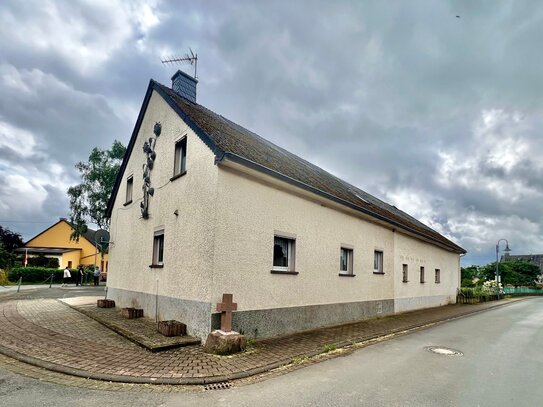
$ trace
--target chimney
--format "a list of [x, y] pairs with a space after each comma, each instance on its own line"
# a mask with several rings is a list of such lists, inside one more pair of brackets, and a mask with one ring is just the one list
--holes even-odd
[[172, 89], [179, 95], [187, 99], [192, 102], [196, 103], [196, 87], [198, 80], [185, 73], [179, 70], [172, 76]]

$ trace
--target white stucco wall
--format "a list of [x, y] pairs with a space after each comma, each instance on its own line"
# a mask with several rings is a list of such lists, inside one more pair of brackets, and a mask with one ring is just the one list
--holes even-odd
[[[393, 299], [393, 232], [387, 229], [265, 184], [253, 180], [222, 168], [219, 173], [213, 297], [217, 301], [224, 292], [232, 292], [240, 310], [264, 309], [269, 308], [387, 299]], [[272, 268], [274, 231], [285, 232], [296, 236], [295, 270], [299, 275], [281, 275], [269, 273]], [[355, 277], [339, 277], [340, 248], [343, 244], [353, 247], [354, 261], [353, 268]], [[384, 275], [373, 274], [373, 253], [376, 248], [384, 251]]]
[[[108, 274], [108, 288], [155, 294], [157, 281], [159, 296], [173, 297], [206, 302], [211, 299], [212, 272], [217, 174], [218, 170], [214, 163], [214, 154], [188, 127], [160, 96], [154, 92], [143, 120], [132, 154], [130, 158], [112, 211], [111, 228], [110, 270]], [[143, 144], [153, 133], [154, 124], [158, 121], [162, 123], [162, 130], [155, 147], [157, 157], [151, 175], [151, 183], [155, 190], [154, 196], [150, 198], [149, 219], [141, 219], [140, 204], [142, 197], [142, 166], [145, 161], [145, 155], [142, 150]], [[186, 135], [187, 139], [186, 175], [172, 181], [174, 161], [175, 142]], [[164, 268], [151, 268], [154, 230], [165, 229]], [[133, 202], [125, 207], [126, 179], [133, 174]], [[178, 217], [173, 213], [178, 210]]]
[[[159, 314], [160, 319], [182, 319], [198, 336], [205, 337], [210, 328], [210, 314], [224, 293], [232, 293], [240, 311], [245, 311], [313, 305], [393, 300], [396, 312], [454, 302], [458, 282], [459, 264], [458, 255], [408, 236], [370, 220], [355, 212], [296, 188], [226, 163], [214, 164], [214, 154], [157, 93], [153, 93], [119, 189], [111, 216], [111, 239], [108, 287], [120, 306], [136, 306], [145, 308], [148, 315], [154, 313], [154, 302], [158, 280]], [[150, 178], [156, 194], [150, 199], [149, 219], [142, 219], [139, 206], [142, 199], [142, 168], [145, 158], [142, 148], [144, 142], [153, 135], [153, 127], [156, 121], [162, 122], [162, 132], [155, 146], [157, 157]], [[296, 236], [295, 268], [299, 275], [272, 274], [273, 240], [276, 232]], [[187, 136], [187, 174], [172, 181], [175, 142]], [[163, 268], [151, 268], [154, 231], [164, 229], [165, 240]], [[356, 277], [341, 277], [339, 267], [340, 250], [342, 246], [352, 248], [354, 255], [353, 270]], [[374, 249], [384, 253], [384, 274], [373, 274]], [[125, 206], [126, 179], [133, 175], [133, 202]], [[405, 262], [409, 265], [410, 283], [402, 283], [402, 266]], [[426, 284], [419, 284], [418, 268], [421, 264], [426, 268]], [[434, 268], [441, 269], [441, 284], [434, 284]], [[312, 314], [303, 317], [311, 321]]]
[[[442, 249], [430, 244], [401, 234], [395, 233], [395, 263], [396, 275], [394, 287], [395, 305], [395, 312], [399, 312], [428, 307], [443, 305], [456, 302], [457, 289], [459, 282], [459, 255]], [[408, 265], [408, 283], [403, 283], [403, 263]], [[420, 282], [420, 266], [425, 268], [425, 283]], [[435, 283], [435, 269], [440, 269], [440, 283]]]
[[[379, 225], [281, 189], [223, 166], [219, 172], [213, 301], [218, 301], [224, 292], [233, 293], [239, 310], [249, 310], [306, 305], [391, 299], [395, 297], [401, 298], [395, 312], [454, 302], [458, 280], [458, 255]], [[296, 236], [296, 275], [271, 274], [274, 231], [285, 232]], [[341, 245], [353, 246], [354, 252], [354, 278], [339, 276], [339, 258]], [[384, 252], [384, 275], [373, 274], [374, 249]], [[426, 266], [426, 284], [420, 284], [414, 273], [418, 261]], [[408, 262], [412, 281], [402, 284], [402, 264]], [[434, 268], [441, 268], [441, 284], [434, 284]]]

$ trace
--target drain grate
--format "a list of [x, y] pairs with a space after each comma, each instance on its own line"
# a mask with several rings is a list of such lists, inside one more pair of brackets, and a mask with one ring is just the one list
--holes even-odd
[[204, 386], [204, 390], [206, 391], [211, 390], [223, 390], [230, 389], [232, 386], [233, 385], [229, 382], [219, 382], [217, 383], [211, 383]]
[[450, 356], [463, 356], [463, 352], [450, 348], [439, 346], [430, 346], [425, 348], [427, 350], [431, 352], [439, 355]]

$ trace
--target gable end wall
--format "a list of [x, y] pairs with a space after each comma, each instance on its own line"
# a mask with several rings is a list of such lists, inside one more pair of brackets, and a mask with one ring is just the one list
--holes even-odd
[[[213, 264], [215, 209], [217, 177], [217, 168], [214, 164], [214, 154], [154, 90], [141, 124], [132, 153], [126, 165], [113, 206], [111, 217], [110, 271], [108, 275], [108, 297], [114, 299], [120, 307], [130, 306], [143, 308], [146, 316], [155, 317], [158, 297], [158, 319], [177, 319], [187, 324], [189, 333], [198, 335], [209, 332], [210, 298]], [[155, 188], [154, 196], [150, 198], [149, 219], [141, 219], [140, 204], [143, 197], [142, 167], [146, 159], [142, 149], [144, 141], [153, 135], [153, 128], [156, 122], [162, 122], [162, 131], [157, 140], [155, 150], [157, 155], [151, 175], [151, 186]], [[186, 174], [172, 181], [174, 160], [175, 142], [185, 136], [187, 137], [187, 149]], [[164, 267], [151, 269], [154, 232], [164, 228], [165, 241], [164, 254]], [[125, 206], [126, 181], [129, 176], [133, 176], [133, 202]]]

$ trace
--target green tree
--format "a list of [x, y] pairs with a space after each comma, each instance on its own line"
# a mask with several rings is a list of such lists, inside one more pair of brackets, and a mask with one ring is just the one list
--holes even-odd
[[24, 243], [20, 234], [12, 231], [10, 229], [0, 226], [0, 269], [8, 269], [13, 266], [16, 260], [16, 256], [14, 252], [15, 249], [24, 246]]
[[[496, 268], [496, 262], [493, 262], [486, 265], [482, 266], [479, 267], [480, 274], [483, 281], [495, 280]], [[502, 284], [503, 282], [503, 278], [505, 270], [506, 272], [507, 265], [503, 262], [499, 264], [500, 275], [502, 276]]]
[[480, 274], [479, 267], [474, 265], [471, 266], [463, 268], [462, 266], [461, 271], [461, 286], [464, 287], [473, 287], [477, 284], [473, 281], [480, 278]]
[[[514, 259], [516, 260], [504, 261], [498, 263], [502, 285], [511, 285], [516, 287], [521, 286], [533, 286], [538, 278], [541, 272], [538, 266], [531, 262], [519, 259]], [[484, 280], [495, 280], [496, 262], [494, 262], [480, 268], [481, 274]]]
[[507, 279], [503, 280], [505, 284], [509, 284], [516, 287], [521, 286], [533, 286], [538, 278], [541, 272], [538, 266], [531, 262], [523, 260], [517, 259], [512, 261], [507, 261], [509, 268], [509, 273], [506, 275]]
[[105, 216], [106, 207], [114, 185], [116, 177], [126, 151], [126, 147], [120, 142], [115, 140], [110, 149], [106, 150], [100, 149], [96, 147], [91, 151], [87, 162], [80, 162], [75, 165], [80, 174], [81, 178], [81, 183], [77, 185], [70, 187], [67, 192], [70, 200], [70, 220], [74, 230], [71, 236], [72, 239], [78, 241], [80, 236], [87, 231], [87, 223], [94, 223], [101, 229], [109, 230], [109, 225], [108, 220]]

